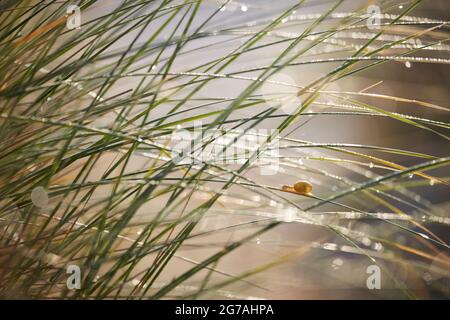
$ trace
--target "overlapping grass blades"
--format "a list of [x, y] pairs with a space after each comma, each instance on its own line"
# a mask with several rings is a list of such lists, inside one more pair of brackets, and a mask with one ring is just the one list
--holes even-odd
[[[419, 186], [448, 191], [448, 176], [443, 174], [450, 161], [449, 157], [366, 143], [319, 142], [299, 139], [297, 135], [310, 120], [325, 117], [371, 121], [389, 118], [392, 125], [407, 126], [412, 130], [425, 131], [448, 147], [448, 122], [425, 117], [423, 110], [447, 113], [447, 107], [412, 97], [399, 97], [376, 93], [376, 86], [357, 91], [336, 90], [328, 86], [394, 62], [449, 64], [448, 22], [417, 17], [412, 14], [421, 1], [408, 1], [399, 14], [396, 1], [386, 2], [380, 30], [367, 30], [365, 5], [350, 13], [340, 11], [346, 1], [329, 1], [321, 13], [304, 15], [311, 1], [287, 2], [269, 9], [252, 2], [249, 8], [262, 14], [228, 20], [221, 17], [236, 2], [228, 1], [136, 1], [113, 2], [79, 1], [84, 20], [80, 30], [66, 30], [66, 2], [37, 1], [0, 2], [0, 200], [0, 291], [2, 297], [51, 298], [186, 298], [213, 297], [246, 298], [240, 293], [224, 287], [241, 283], [263, 297], [269, 289], [250, 277], [286, 262], [300, 260], [312, 252], [323, 250], [340, 251], [367, 258], [370, 263], [378, 264], [406, 298], [424, 295], [394, 274], [386, 261], [417, 270], [431, 270], [448, 281], [448, 244], [429, 228], [437, 225], [448, 229], [448, 209], [440, 209], [415, 191]], [[197, 152], [223, 135], [234, 132], [242, 138], [256, 133], [252, 129], [270, 126], [276, 133], [257, 134], [264, 142], [236, 162], [226, 158], [196, 159], [197, 153], [189, 155], [195, 163], [174, 163], [169, 140], [179, 128], [193, 131], [200, 120], [203, 131], [216, 137], [196, 144]], [[287, 240], [265, 242], [266, 246], [295, 247], [290, 252], [251, 268], [222, 269], [221, 262], [259, 237], [285, 223], [319, 227], [329, 231], [325, 240], [292, 244]], [[313, 196], [293, 196], [279, 190], [285, 177], [309, 179], [314, 185]], [[318, 70], [302, 84], [294, 85], [273, 80], [275, 74], [304, 66], [316, 66]], [[82, 289], [74, 291], [66, 289], [66, 265], [78, 264], [83, 272]], [[293, 91], [303, 101], [294, 112], [282, 113], [280, 99]], [[48, 191], [48, 204], [39, 208], [29, 195], [39, 186]], [[412, 241], [404, 246], [382, 232], [388, 227], [412, 237]], [[262, 84], [279, 84], [287, 90], [270, 97], [260, 95]], [[385, 101], [411, 105], [410, 114], [394, 112], [385, 107]], [[265, 177], [257, 174], [258, 167], [280, 164], [278, 175]], [[363, 232], [352, 228], [348, 221], [381, 221]], [[274, 141], [279, 140], [279, 156], [260, 159], [256, 156], [271, 149]], [[432, 284], [433, 289], [448, 295], [448, 287]], [[222, 223], [209, 226], [205, 221], [220, 216]], [[237, 236], [228, 239], [222, 235], [237, 229]], [[191, 250], [199, 250], [199, 260], [188, 255]], [[287, 223], [284, 213], [296, 212]], [[343, 245], [330, 246], [330, 241], [340, 241]], [[439, 51], [439, 58], [430, 55]]]

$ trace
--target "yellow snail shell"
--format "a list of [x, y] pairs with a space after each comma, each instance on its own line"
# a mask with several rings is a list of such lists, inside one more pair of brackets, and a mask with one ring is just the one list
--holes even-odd
[[312, 186], [309, 182], [305, 181], [299, 181], [295, 183], [293, 189], [298, 193], [304, 194], [308, 194], [312, 192], [313, 187]]

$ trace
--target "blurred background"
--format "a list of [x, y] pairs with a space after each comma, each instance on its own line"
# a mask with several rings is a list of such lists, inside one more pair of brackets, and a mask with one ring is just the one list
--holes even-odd
[[[281, 221], [280, 225], [253, 238], [215, 264], [212, 279], [220, 282], [234, 277], [245, 278], [217, 291], [206, 292], [200, 297], [243, 299], [353, 299], [402, 298], [447, 299], [450, 295], [448, 247], [438, 245], [385, 221], [390, 221], [418, 232], [424, 232], [420, 226], [402, 220], [400, 212], [416, 219], [444, 243], [449, 243], [450, 193], [447, 185], [415, 175], [399, 178], [396, 182], [377, 185], [369, 193], [358, 191], [340, 199], [341, 207], [327, 201], [316, 206], [318, 200], [327, 198], [367, 181], [394, 172], [387, 164], [392, 161], [407, 168], [422, 163], [426, 157], [414, 157], [388, 148], [439, 157], [449, 156], [449, 145], [444, 126], [433, 126], [435, 133], [384, 115], [368, 115], [364, 105], [393, 113], [412, 117], [421, 123], [449, 122], [450, 47], [448, 43], [450, 12], [449, 0], [424, 0], [400, 21], [411, 22], [388, 27], [368, 48], [372, 50], [411, 35], [415, 36], [377, 54], [395, 58], [326, 84], [307, 110], [281, 135], [280, 170], [273, 175], [261, 175], [258, 166], [252, 167], [243, 174], [255, 184], [246, 185], [243, 179], [225, 191], [199, 223], [194, 232], [205, 235], [186, 240], [153, 286], [157, 289], [234, 241], [238, 241], [273, 220]], [[132, 65], [135, 73], [149, 71], [158, 87], [158, 98], [164, 101], [148, 114], [151, 121], [169, 114], [179, 101], [190, 94], [192, 73], [215, 73], [204, 66], [208, 63], [222, 58], [248, 43], [256, 32], [299, 1], [246, 0], [242, 1], [204, 0], [191, 29], [201, 28], [203, 36], [190, 40], [170, 63], [170, 81], [163, 81], [165, 68], [176, 46], [167, 44], [180, 20], [175, 18], [153, 42], [168, 49], [160, 55], [150, 54]], [[173, 123], [203, 113], [226, 109], [258, 75], [316, 20], [338, 2], [329, 0], [307, 0], [258, 43], [261, 47], [241, 55], [231, 64], [218, 71], [207, 84], [193, 94], [169, 120]], [[269, 78], [250, 98], [264, 100], [263, 105], [235, 110], [218, 129], [231, 130], [235, 122], [248, 119], [240, 128], [250, 125], [257, 115], [279, 99], [287, 99], [297, 106], [304, 103], [308, 95], [296, 95], [300, 90], [340, 66], [379, 31], [368, 29], [363, 19], [356, 28], [339, 32], [302, 54]], [[300, 53], [325, 32], [343, 22], [349, 16], [363, 14], [368, 5], [380, 5], [383, 23], [391, 22], [415, 1], [383, 1], [345, 0], [300, 43], [291, 54]], [[142, 226], [168, 203], [169, 194], [151, 198], [141, 207], [126, 235], [125, 248], [142, 232]], [[114, 44], [104, 53], [107, 58], [88, 66], [75, 76], [80, 78], [118, 58], [117, 52], [129, 46], [139, 33], [135, 30]], [[191, 195], [186, 189], [180, 197], [189, 197], [188, 209], [194, 208], [224, 186], [223, 180], [201, 184]], [[82, 14], [83, 23], [113, 11], [121, 0], [99, 1]], [[107, 99], [136, 88], [143, 78], [132, 76], [118, 80], [103, 98]], [[177, 288], [170, 297], [177, 298], [198, 288], [211, 270], [205, 269]], [[314, 198], [281, 192], [281, 185], [292, 185], [299, 180], [306, 180], [312, 185]], [[382, 268], [381, 290], [367, 289], [367, 267], [374, 263], [373, 257]], [[155, 160], [141, 150], [130, 158], [129, 171], [145, 169]], [[275, 115], [257, 124], [256, 129], [273, 130], [281, 124], [288, 111], [280, 107]], [[89, 179], [98, 180], [118, 154], [112, 153], [102, 155]], [[112, 111], [95, 118], [89, 125], [101, 128], [112, 128], [118, 113]], [[136, 279], [127, 284], [131, 288], [139, 284], [140, 276], [156, 258], [150, 255], [141, 261], [136, 269]], [[137, 49], [164, 21], [160, 19], [152, 22], [133, 45]], [[449, 168], [444, 166], [427, 172], [448, 182]], [[87, 95], [66, 105], [68, 110], [75, 110], [94, 97]], [[99, 187], [92, 196], [92, 202], [112, 192], [110, 187]], [[368, 155], [364, 158], [355, 153], [344, 154], [336, 149], [322, 147], [331, 144]], [[69, 183], [78, 172], [68, 170], [56, 183]], [[192, 120], [169, 128], [190, 129], [195, 125]], [[129, 116], [137, 115], [148, 106], [143, 104], [131, 109]], [[219, 8], [220, 12], [204, 26], [203, 21]], [[63, 33], [59, 41], [69, 41], [74, 34]], [[65, 56], [48, 64], [48, 68], [59, 65]], [[215, 119], [215, 115], [201, 119], [205, 125]], [[363, 216], [361, 212], [375, 213], [378, 218]], [[361, 61], [357, 67], [367, 66], [374, 61]], [[95, 87], [103, 80], [94, 80], [87, 84]], [[9, 7], [10, 1], [0, 1], [0, 6]], [[175, 218], [181, 213], [173, 211], [168, 218]], [[229, 169], [237, 170], [240, 166], [230, 163]], [[90, 27], [83, 26], [78, 31], [80, 35]], [[386, 163], [377, 163], [374, 157], [381, 157]], [[49, 105], [58, 105], [56, 98]], [[432, 122], [420, 122], [419, 117]], [[180, 180], [182, 174], [171, 177]], [[166, 143], [165, 136], [159, 142]]]

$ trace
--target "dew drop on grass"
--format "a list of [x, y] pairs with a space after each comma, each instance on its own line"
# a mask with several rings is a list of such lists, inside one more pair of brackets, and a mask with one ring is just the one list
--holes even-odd
[[374, 166], [374, 165], [371, 161], [369, 164], [369, 168], [373, 168]]
[[278, 220], [280, 221], [287, 222], [287, 223], [294, 222], [297, 217], [297, 212], [299, 211], [295, 208], [289, 207], [290, 208], [285, 208], [281, 207], [283, 208], [280, 211], [280, 212]]
[[430, 273], [426, 272], [425, 274], [424, 272], [423, 278], [425, 282], [430, 283], [433, 279], [432, 275]]
[[321, 246], [326, 250], [335, 251], [337, 250], [337, 245], [333, 243], [326, 243]]
[[31, 193], [31, 200], [34, 205], [40, 208], [43, 208], [47, 207], [49, 199], [48, 194], [46, 189], [41, 186], [34, 188]]
[[251, 196], [251, 200], [255, 202], [261, 202], [261, 196], [257, 195], [253, 195], [255, 196]]
[[381, 243], [377, 242], [376, 244], [375, 242], [374, 249], [374, 250], [378, 251], [382, 251], [383, 249], [383, 245]]
[[141, 282], [137, 279], [133, 279], [131, 282], [132, 285], [134, 286], [138, 286], [140, 283]]
[[339, 258], [337, 258], [333, 260], [331, 265], [334, 270], [338, 270], [343, 264], [343, 260]]
[[424, 234], [419, 232], [418, 234], [417, 232], [417, 234], [426, 239], [429, 240], [430, 238], [428, 235]]
[[371, 245], [372, 241], [367, 237], [365, 237], [362, 239], [362, 243], [366, 246], [367, 246], [367, 247]]

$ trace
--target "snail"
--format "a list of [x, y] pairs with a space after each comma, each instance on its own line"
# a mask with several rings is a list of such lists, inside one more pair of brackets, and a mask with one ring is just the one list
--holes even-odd
[[311, 194], [313, 188], [311, 184], [309, 182], [305, 181], [298, 181], [292, 186], [283, 185], [282, 187], [282, 191], [290, 192], [302, 195], [306, 195]]

